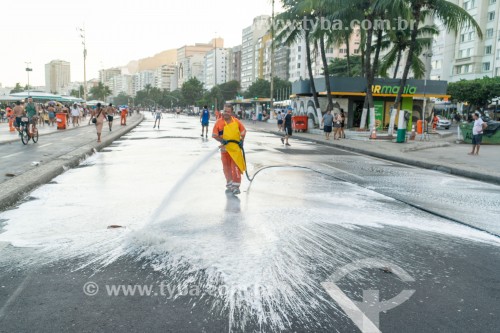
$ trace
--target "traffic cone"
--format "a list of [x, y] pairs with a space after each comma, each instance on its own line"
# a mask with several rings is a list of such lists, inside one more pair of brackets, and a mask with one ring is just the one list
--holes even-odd
[[414, 123], [412, 126], [412, 130], [410, 136], [410, 140], [415, 140], [416, 134], [415, 127]]
[[377, 128], [373, 127], [370, 137], [370, 139], [376, 139], [377, 137], [376, 133], [376, 129]]

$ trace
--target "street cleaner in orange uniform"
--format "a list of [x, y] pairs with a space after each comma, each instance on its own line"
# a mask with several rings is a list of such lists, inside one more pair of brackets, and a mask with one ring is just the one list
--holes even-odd
[[221, 118], [216, 121], [213, 130], [213, 138], [220, 142], [221, 158], [223, 166], [223, 169], [226, 180], [226, 190], [236, 195], [240, 193], [241, 175], [245, 172], [246, 168], [242, 150], [244, 138], [246, 134], [246, 130], [243, 124], [238, 119], [233, 116], [233, 106], [229, 104], [226, 104]]

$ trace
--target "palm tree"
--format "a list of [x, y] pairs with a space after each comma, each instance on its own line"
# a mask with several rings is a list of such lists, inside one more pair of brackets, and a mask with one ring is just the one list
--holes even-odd
[[105, 85], [101, 82], [99, 82], [97, 86], [92, 87], [89, 92], [92, 96], [92, 98], [96, 99], [105, 100], [106, 96], [108, 96], [112, 93], [109, 87]]
[[[438, 18], [449, 31], [459, 31], [460, 29], [469, 27], [474, 28], [479, 38], [482, 38], [482, 32], [479, 25], [475, 20], [466, 10], [459, 6], [446, 0], [378, 0], [376, 5], [384, 7], [398, 5], [405, 6], [410, 9], [412, 19], [418, 23], [422, 21], [422, 17], [429, 13], [431, 18]], [[399, 109], [402, 97], [403, 89], [406, 84], [410, 70], [412, 66], [412, 60], [419, 56], [417, 39], [419, 35], [419, 24], [414, 24], [411, 28], [410, 41], [407, 58], [400, 84], [400, 88], [394, 104]]]
[[[392, 77], [395, 80], [401, 63], [402, 56], [408, 49], [410, 45], [410, 29], [405, 29], [403, 30], [389, 30], [383, 37], [382, 44], [384, 48], [390, 49], [389, 51], [382, 60], [382, 64], [379, 72], [382, 77], [388, 77], [387, 71], [394, 65], [394, 71]], [[439, 30], [435, 24], [422, 26], [418, 30], [418, 36], [416, 40], [415, 52], [411, 60], [411, 69], [415, 78], [422, 78], [425, 74], [425, 65], [421, 59], [417, 55], [432, 47], [433, 37], [431, 37], [439, 34]]]

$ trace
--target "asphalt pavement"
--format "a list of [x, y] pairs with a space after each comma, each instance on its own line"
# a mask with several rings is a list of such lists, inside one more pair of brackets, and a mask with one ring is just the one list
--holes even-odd
[[216, 142], [200, 138], [200, 127], [196, 117], [164, 118], [161, 130], [155, 129], [148, 113], [145, 120], [128, 133], [34, 191], [12, 209], [0, 213], [0, 332], [53, 331], [104, 332], [229, 332], [494, 332], [498, 331], [500, 247], [498, 223], [500, 188], [496, 185], [374, 157], [307, 139], [291, 140], [292, 147], [284, 147], [276, 135], [250, 129], [245, 145], [249, 175], [259, 172], [252, 183], [244, 178], [240, 197], [226, 196]]

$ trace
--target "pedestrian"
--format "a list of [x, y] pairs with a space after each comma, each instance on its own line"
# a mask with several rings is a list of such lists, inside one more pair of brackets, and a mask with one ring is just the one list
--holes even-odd
[[334, 117], [334, 121], [333, 125], [334, 131], [334, 140], [340, 140], [340, 132], [342, 119], [340, 113], [336, 113]]
[[114, 116], [116, 112], [115, 108], [113, 106], [111, 102], [106, 109], [106, 113], [109, 127], [109, 131], [112, 131], [112, 127]]
[[285, 133], [284, 137], [281, 138], [281, 142], [286, 146], [291, 146], [289, 143], [289, 137], [293, 136], [292, 135], [292, 110], [288, 110], [288, 112], [286, 116], [284, 118], [284, 133]]
[[278, 130], [280, 133], [283, 129], [283, 116], [281, 112], [282, 111], [278, 111], [277, 116], [277, 120]]
[[333, 125], [333, 120], [334, 118], [332, 114], [331, 115], [331, 110], [328, 109], [321, 122], [325, 135], [325, 139], [328, 140], [330, 139], [330, 135], [332, 131]]
[[92, 111], [91, 120], [96, 126], [97, 136], [97, 142], [100, 143], [101, 141], [101, 136], [103, 125], [105, 118], [105, 110], [101, 107], [101, 103], [97, 103], [96, 108]]
[[126, 125], [126, 120], [128, 112], [126, 107], [124, 106], [122, 106], [121, 111], [121, 125], [124, 126]]
[[50, 126], [53, 126], [55, 121], [56, 115], [55, 107], [53, 102], [49, 102], [47, 109], [49, 117], [49, 120]]
[[204, 105], [203, 109], [200, 116], [200, 120], [202, 128], [201, 135], [201, 137], [203, 137], [204, 129], [205, 131], [205, 138], [208, 138], [208, 130], [210, 115], [210, 113], [207, 105]]
[[77, 103], [74, 103], [71, 109], [72, 125], [73, 127], [78, 126], [80, 126], [79, 122], [80, 112]]
[[252, 118], [253, 124], [256, 124], [257, 116], [256, 112], [253, 112], [252, 114]]
[[246, 164], [244, 159], [242, 150], [246, 132], [244, 125], [233, 114], [233, 106], [230, 104], [226, 104], [222, 114], [222, 118], [217, 120], [214, 126], [212, 135], [214, 139], [222, 143], [219, 147], [221, 152], [221, 157], [224, 173], [226, 180], [226, 191], [231, 192], [236, 195], [240, 193], [241, 176], [246, 170]]
[[18, 131], [20, 130], [21, 122], [21, 118], [25, 115], [25, 111], [24, 107], [20, 101], [16, 101], [15, 105], [13, 109], [13, 115], [15, 118], [15, 127]]
[[152, 128], [155, 128], [158, 122], [158, 131], [160, 128], [160, 120], [162, 117], [162, 113], [160, 109], [156, 109], [154, 112], [154, 116], [155, 120], [154, 127]]
[[474, 122], [472, 132], [473, 132], [472, 143], [472, 151], [468, 154], [471, 155], [479, 155], [480, 146], [482, 142], [482, 138], [483, 132], [487, 127], [487, 123], [486, 123], [481, 119], [481, 115], [477, 110], [473, 115]]
[[340, 112], [341, 122], [340, 133], [340, 137], [343, 139], [345, 139], [345, 130], [344, 132], [345, 127], [345, 123], [346, 117], [343, 109], [341, 109]]
[[436, 132], [437, 127], [439, 120], [439, 118], [435, 113], [432, 121], [432, 131], [435, 132]]

